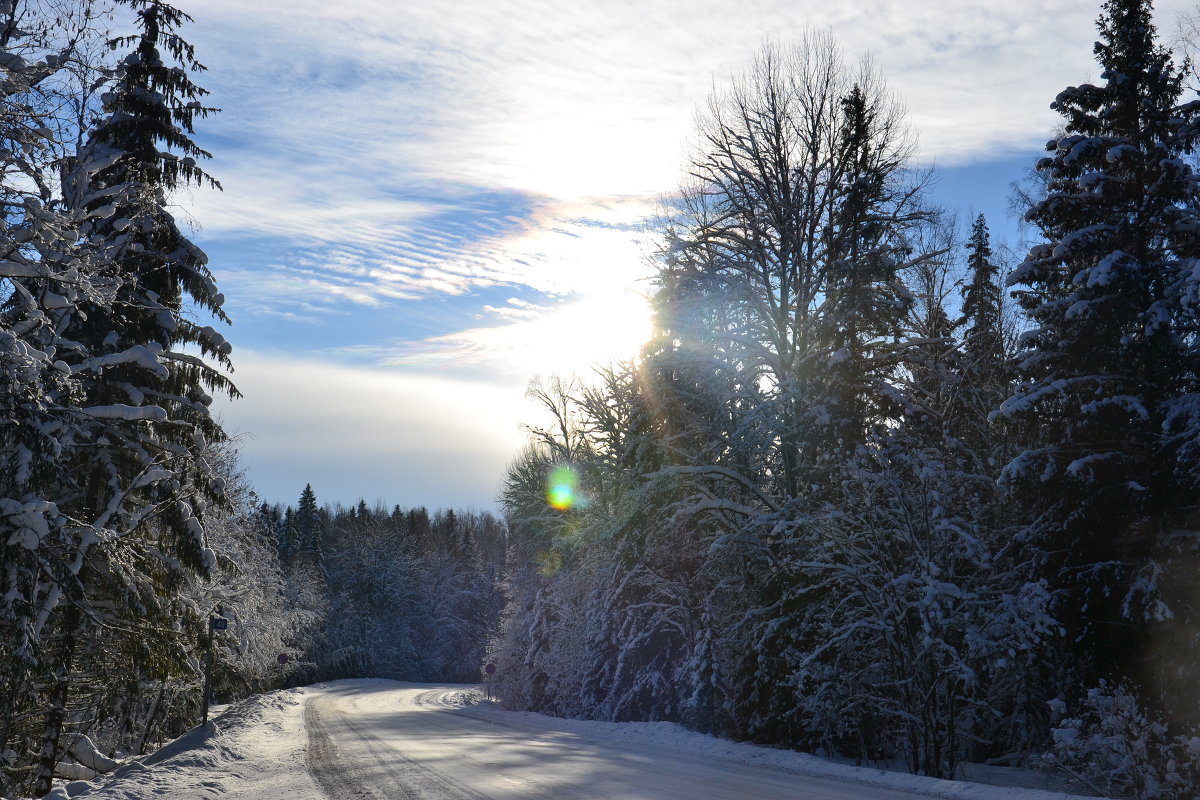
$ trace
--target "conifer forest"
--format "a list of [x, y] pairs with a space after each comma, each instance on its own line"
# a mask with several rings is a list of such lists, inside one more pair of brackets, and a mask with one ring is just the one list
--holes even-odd
[[230, 621], [215, 639], [212, 696], [222, 702], [273, 689], [351, 676], [474, 683], [494, 664], [493, 691], [506, 708], [605, 721], [674, 721], [702, 732], [951, 779], [966, 761], [1036, 768], [1068, 776], [1079, 791], [1144, 800], [1196, 800], [1200, 784], [1200, 76], [1154, 27], [1150, 0], [1106, 0], [1097, 10], [1093, 80], [1045, 98], [1060, 120], [1013, 189], [1029, 241], [1017, 250], [994, 245], [988, 219], [934, 206], [905, 111], [870, 60], [850, 60], [828, 32], [766, 45], [698, 109], [686, 177], [654, 222], [653, 334], [636, 359], [531, 381], [529, 439], [503, 476], [498, 512], [321, 503], [312, 484], [289, 506], [260, 499], [211, 405], [214, 394], [238, 395], [220, 275], [173, 212], [173, 192], [221, 188], [195, 133], [211, 113], [199, 53], [187, 42], [190, 17], [164, 0], [118, 0], [115, 17], [90, 0], [0, 0], [0, 797], [42, 797], [80, 752], [145, 753], [200, 723], [210, 618]]

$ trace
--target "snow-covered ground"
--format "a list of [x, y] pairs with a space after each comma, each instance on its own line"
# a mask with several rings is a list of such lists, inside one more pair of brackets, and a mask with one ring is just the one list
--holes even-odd
[[407, 797], [437, 800], [456, 798], [705, 798], [808, 798], [812, 800], [895, 800], [930, 797], [960, 800], [1073, 800], [1071, 795], [1028, 788], [939, 780], [836, 763], [803, 754], [726, 741], [685, 730], [671, 723], [600, 723], [502, 711], [471, 687], [409, 684], [380, 680], [347, 680], [252, 697], [225, 710], [207, 730], [196, 729], [162, 749], [94, 781], [67, 783], [50, 796], [146, 800], [169, 797], [241, 800], [325, 800], [330, 797]]

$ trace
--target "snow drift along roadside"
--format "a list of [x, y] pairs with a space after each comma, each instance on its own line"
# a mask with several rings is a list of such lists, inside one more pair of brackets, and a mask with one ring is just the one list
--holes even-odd
[[308, 774], [305, 759], [307, 741], [302, 704], [308, 689], [294, 689], [253, 696], [229, 707], [205, 728], [196, 728], [151, 754], [123, 764], [113, 772], [90, 781], [75, 781], [58, 786], [47, 798], [54, 800], [79, 797], [88, 800], [158, 800], [164, 797], [178, 797], [193, 800], [326, 800]]
[[[868, 787], [909, 792], [947, 800], [1097, 800], [1097, 798], [1021, 786], [1008, 786], [949, 780], [841, 763], [799, 752], [737, 742], [691, 731], [675, 723], [665, 722], [636, 722], [612, 723], [558, 718], [530, 712], [510, 712], [501, 710], [497, 704], [484, 700], [476, 689], [446, 694], [442, 701], [448, 706], [459, 707], [474, 706], [468, 711], [473, 715], [494, 717], [498, 721], [515, 721], [530, 727], [573, 732], [583, 737], [602, 740], [642, 749], [659, 747], [704, 756], [715, 761], [724, 760], [748, 765], [776, 768], [815, 778], [828, 778]], [[1008, 770], [1005, 777], [1037, 780], [1039, 774], [1029, 770]]]

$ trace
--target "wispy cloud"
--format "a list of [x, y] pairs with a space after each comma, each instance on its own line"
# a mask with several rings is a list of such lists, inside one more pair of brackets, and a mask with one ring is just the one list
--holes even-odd
[[[632, 197], [648, 201], [673, 188], [680, 176], [692, 114], [715, 82], [740, 69], [767, 37], [785, 44], [810, 27], [831, 27], [851, 56], [870, 51], [910, 108], [926, 159], [950, 163], [1034, 146], [1055, 121], [1047, 103], [1066, 83], [1086, 77], [1095, 9], [1073, 0], [978, 5], [942, 0], [898, 4], [753, 2], [741, 5], [731, 26], [728, 4], [690, 2], [575, 4], [535, 0], [401, 3], [361, 0], [332, 4], [310, 0], [192, 0], [198, 46], [213, 70], [205, 78], [225, 112], [205, 124], [227, 192], [193, 197], [194, 212], [210, 236], [271, 236], [295, 246], [297, 266], [329, 274], [329, 296], [353, 303], [385, 302], [523, 280], [525, 264], [494, 243], [561, 220], [563, 206], [585, 198]], [[1166, 17], [1178, 2], [1159, 4]]]
[[[565, 3], [560, 0], [254, 0], [178, 0], [197, 20], [186, 33], [211, 71], [199, 79], [225, 111], [201, 124], [202, 145], [217, 155], [211, 169], [226, 190], [178, 198], [200, 225], [199, 243], [226, 255], [214, 267], [244, 335], [303, 322], [346, 331], [334, 344], [305, 340], [305, 364], [253, 355], [238, 361], [251, 383], [272, 380], [277, 387], [317, 362], [353, 360], [355, 376], [322, 372], [322, 380], [365, 381], [368, 374], [408, 374], [404, 403], [419, 417], [437, 370], [512, 387], [535, 372], [584, 370], [588, 359], [632, 354], [644, 329], [647, 252], [654, 247], [643, 222], [681, 180], [694, 114], [715, 84], [742, 70], [765, 39], [787, 45], [807, 28], [831, 29], [851, 59], [869, 52], [909, 109], [922, 160], [950, 166], [1036, 151], [1057, 120], [1047, 105], [1064, 86], [1089, 78], [1098, 0], [1013, 0], [1007, 3], [749, 0], [742, 3], [684, 0]], [[332, 394], [296, 405], [307, 415], [298, 428], [365, 429], [390, 413], [374, 406], [343, 414]], [[277, 432], [285, 422], [249, 400], [244, 411], [230, 410], [242, 426]], [[1159, 0], [1157, 13], [1165, 29], [1192, 0]], [[465, 421], [450, 438], [478, 435]]]
[[[378, 228], [376, 242], [340, 241], [335, 230], [325, 229], [307, 236], [273, 237], [282, 252], [249, 268], [234, 267], [221, 272], [222, 287], [254, 313], [279, 306], [281, 302], [305, 304], [312, 312], [330, 311], [352, 305], [380, 308], [400, 301], [463, 295], [488, 287], [520, 287], [549, 296], [589, 293], [618, 281], [638, 279], [646, 274], [650, 243], [643, 220], [655, 210], [655, 204], [635, 198], [580, 199], [574, 202], [543, 202], [532, 206], [498, 200], [490, 206], [477, 197], [470, 206], [436, 206], [409, 224]], [[512, 214], [516, 204], [523, 208], [522, 216]]]
[[[739, 70], [767, 37], [786, 44], [809, 27], [830, 27], [851, 56], [870, 51], [910, 110], [924, 159], [949, 164], [1035, 147], [1055, 122], [1048, 102], [1065, 84], [1087, 77], [1095, 7], [1072, 0], [976, 4], [945, 0], [902, 3], [794, 3], [777, 0], [743, 3], [732, 25], [728, 4], [688, 2], [577, 4], [532, 0], [400, 3], [354, 0], [333, 4], [311, 0], [193, 0], [183, 3], [198, 20], [192, 35], [212, 71], [203, 79], [225, 111], [204, 124], [205, 141], [219, 157], [213, 168], [227, 186], [224, 195], [198, 194], [189, 202], [209, 237], [268, 236], [294, 247], [285, 266], [327, 274], [330, 297], [354, 303], [387, 302], [438, 293], [460, 294], [474, 287], [524, 281], [526, 264], [502, 245], [537, 228], [559, 233], [564, 206], [590, 198], [640, 198], [644, 206], [679, 180], [693, 115], [715, 82]], [[1159, 15], [1168, 20], [1183, 1], [1160, 2]], [[316, 277], [300, 272], [295, 285], [301, 295]]]

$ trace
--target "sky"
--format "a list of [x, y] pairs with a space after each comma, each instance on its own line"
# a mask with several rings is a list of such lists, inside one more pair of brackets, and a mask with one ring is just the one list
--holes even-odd
[[[208, 167], [224, 191], [193, 190], [174, 198], [226, 296], [240, 399], [216, 404], [254, 488], [267, 501], [293, 503], [310, 482], [320, 502], [493, 509], [506, 466], [526, 439], [522, 425], [540, 421], [525, 389], [535, 376], [589, 374], [593, 364], [633, 356], [650, 331], [646, 306], [654, 247], [653, 215], [682, 179], [698, 111], [712, 90], [743, 70], [766, 41], [787, 47], [808, 29], [831, 30], [851, 63], [868, 54], [906, 107], [919, 142], [918, 162], [936, 169], [935, 199], [963, 218], [985, 212], [997, 237], [1016, 246], [1021, 231], [1007, 216], [1009, 187], [1035, 161], [1058, 120], [1048, 105], [1063, 87], [1098, 78], [1091, 51], [1100, 3], [1052, 0], [841, 0], [593, 2], [506, 0], [175, 0], [195, 20], [181, 31], [208, 69], [198, 80], [222, 112], [198, 123], [197, 142], [215, 155]], [[1159, 33], [1169, 39], [1186, 1], [1158, 2]]]

